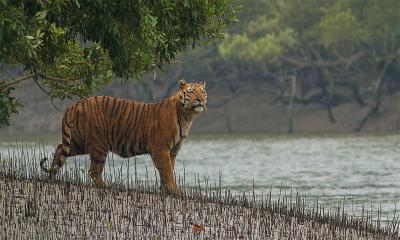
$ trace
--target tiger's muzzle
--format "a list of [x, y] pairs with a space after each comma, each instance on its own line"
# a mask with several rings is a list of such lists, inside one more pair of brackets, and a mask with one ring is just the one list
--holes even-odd
[[207, 110], [206, 105], [206, 101], [204, 100], [202, 101], [194, 101], [192, 104], [192, 110], [196, 111], [197, 112], [202, 112], [204, 109]]

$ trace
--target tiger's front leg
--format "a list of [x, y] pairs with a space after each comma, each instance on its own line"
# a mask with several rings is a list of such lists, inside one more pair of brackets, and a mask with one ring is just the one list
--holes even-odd
[[159, 173], [160, 178], [161, 186], [162, 189], [167, 191], [170, 193], [178, 193], [178, 192], [174, 176], [174, 168], [171, 157], [170, 152], [167, 148], [166, 150], [158, 151], [154, 151], [151, 155], [153, 162]]

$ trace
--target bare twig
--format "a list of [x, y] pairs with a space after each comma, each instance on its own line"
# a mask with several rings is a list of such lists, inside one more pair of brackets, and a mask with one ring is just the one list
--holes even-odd
[[288, 133], [293, 133], [293, 101], [295, 97], [296, 93], [296, 76], [292, 76], [292, 81], [291, 87], [292, 89], [290, 97], [289, 106], [288, 105], [289, 114], [288, 119], [289, 117], [289, 126]]
[[54, 99], [50, 92], [45, 89], [38, 83], [38, 79], [36, 78], [34, 78], [34, 81], [37, 86], [45, 93], [50, 97], [52, 105], [56, 110], [61, 110], [55, 105], [54, 100]]

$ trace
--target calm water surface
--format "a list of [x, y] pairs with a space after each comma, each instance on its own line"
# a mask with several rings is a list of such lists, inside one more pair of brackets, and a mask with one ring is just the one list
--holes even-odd
[[[298, 191], [314, 202], [316, 198], [327, 206], [334, 206], [340, 200], [345, 199], [347, 212], [360, 214], [362, 207], [377, 209], [381, 208], [384, 213], [393, 213], [400, 200], [400, 135], [374, 136], [263, 136], [231, 135], [227, 136], [217, 135], [208, 136], [190, 136], [183, 146], [178, 156], [176, 166], [176, 172], [182, 179], [184, 171], [186, 183], [190, 185], [195, 183], [195, 176], [199, 176], [202, 181], [208, 176], [210, 183], [218, 182], [218, 175], [222, 173], [222, 185], [236, 193], [243, 192], [252, 192], [254, 179], [255, 192], [258, 196], [268, 193], [271, 188], [276, 197], [280, 189], [289, 193]], [[136, 157], [137, 173], [140, 178], [155, 178], [153, 165], [149, 156]], [[115, 168], [122, 169], [122, 173], [126, 174], [128, 161], [114, 156], [113, 166], [107, 163], [105, 171], [107, 176], [115, 172]], [[54, 150], [57, 141], [52, 141], [45, 144], [45, 150], [49, 156]], [[0, 145], [0, 149], [5, 157], [8, 146], [16, 143], [4, 141]], [[76, 159], [84, 166], [88, 161], [87, 156]], [[133, 176], [134, 161], [131, 157], [130, 162], [130, 172]], [[74, 160], [69, 160], [69, 167], [74, 165]]]

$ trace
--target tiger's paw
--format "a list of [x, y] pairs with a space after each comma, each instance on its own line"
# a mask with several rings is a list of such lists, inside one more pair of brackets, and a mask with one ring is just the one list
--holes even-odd
[[178, 197], [182, 197], [185, 196], [185, 189], [183, 187], [171, 186], [161, 186], [161, 191], [166, 194]]
[[186, 196], [186, 192], [184, 187], [175, 187], [175, 188], [172, 192], [171, 194], [175, 196], [182, 197]]

